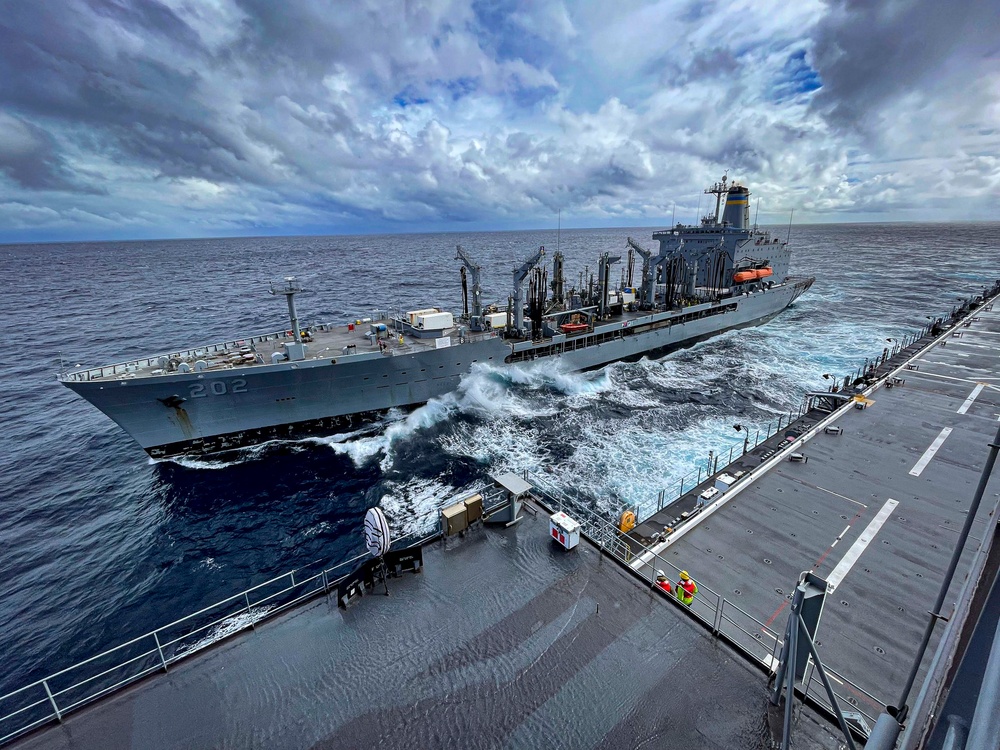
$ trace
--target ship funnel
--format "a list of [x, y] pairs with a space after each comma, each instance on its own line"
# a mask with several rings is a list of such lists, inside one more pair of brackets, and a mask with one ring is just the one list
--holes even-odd
[[736, 229], [747, 229], [749, 225], [749, 201], [750, 191], [744, 186], [734, 184], [728, 190], [723, 218], [723, 222]]

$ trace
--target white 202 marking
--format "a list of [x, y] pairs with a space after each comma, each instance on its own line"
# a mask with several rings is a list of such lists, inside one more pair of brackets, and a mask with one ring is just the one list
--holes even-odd
[[230, 381], [216, 380], [211, 381], [207, 389], [205, 383], [196, 383], [190, 385], [190, 394], [191, 398], [198, 398], [205, 397], [209, 395], [226, 395], [227, 393], [236, 394], [247, 392], [247, 381], [241, 377]]

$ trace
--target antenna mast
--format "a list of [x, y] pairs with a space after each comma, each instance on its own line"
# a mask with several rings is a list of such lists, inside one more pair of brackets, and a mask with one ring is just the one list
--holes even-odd
[[787, 236], [786, 239], [786, 244], [789, 242], [790, 238], [790, 233], [792, 224], [792, 220], [794, 215], [794, 207], [791, 212], [790, 217]]

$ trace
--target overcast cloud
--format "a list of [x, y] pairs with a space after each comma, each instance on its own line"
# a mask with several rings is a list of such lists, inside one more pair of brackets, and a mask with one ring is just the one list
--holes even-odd
[[996, 219], [1000, 182], [1000, 17], [993, 2], [927, 0], [756, 2], [717, 2], [386, 0], [340, 2], [251, 0], [14, 0], [0, 17], [0, 240], [416, 231], [550, 226], [559, 210], [565, 226], [652, 225], [696, 216], [700, 190], [727, 170], [761, 198], [761, 218], [779, 221], [792, 209], [801, 221]]

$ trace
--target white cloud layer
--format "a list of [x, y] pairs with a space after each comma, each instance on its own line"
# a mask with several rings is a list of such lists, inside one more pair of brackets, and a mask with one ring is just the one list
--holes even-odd
[[605, 2], [428, 0], [424, 2], [272, 0], [38, 0], [7, 7], [0, 24], [0, 240], [317, 232], [340, 233], [547, 226], [559, 210], [566, 225], [662, 224], [676, 203], [678, 219], [694, 220], [700, 190], [727, 169], [762, 198], [761, 219], [794, 211], [802, 221], [994, 219], [1000, 183], [1000, 21], [987, 0], [943, 3], [930, 0], [759, 2]]

